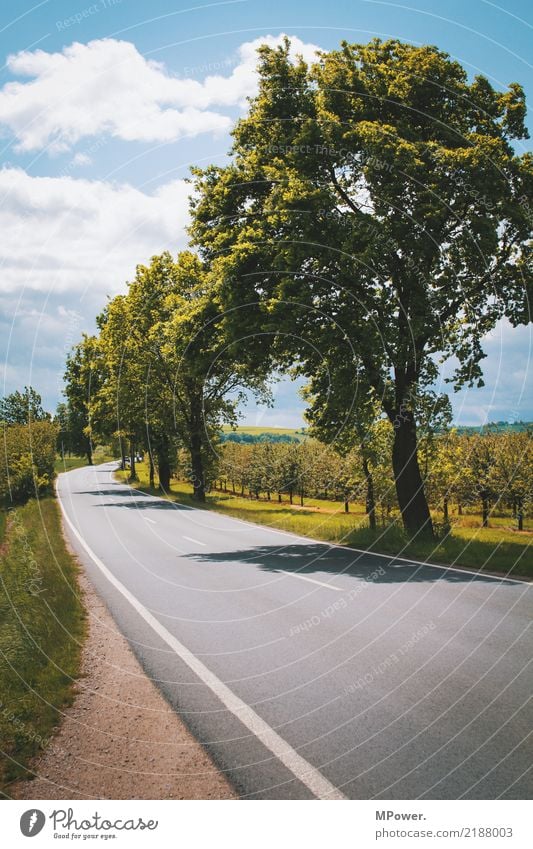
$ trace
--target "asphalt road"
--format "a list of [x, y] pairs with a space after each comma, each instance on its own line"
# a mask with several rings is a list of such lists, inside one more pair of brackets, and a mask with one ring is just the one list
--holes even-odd
[[113, 481], [114, 463], [60, 475], [58, 489], [68, 534], [90, 576], [150, 676], [245, 798], [479, 799], [531, 797], [531, 630], [533, 585], [406, 562], [318, 543], [202, 510], [181, 508]]

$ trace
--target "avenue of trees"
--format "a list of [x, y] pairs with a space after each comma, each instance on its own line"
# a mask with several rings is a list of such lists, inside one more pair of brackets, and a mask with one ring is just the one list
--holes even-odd
[[[408, 534], [433, 534], [430, 506], [445, 498], [435, 457], [447, 454], [441, 439], [438, 453], [428, 446], [449, 420], [448, 396], [433, 391], [442, 362], [454, 359], [453, 389], [482, 384], [483, 338], [504, 315], [514, 325], [530, 321], [533, 156], [516, 154], [511, 142], [526, 138], [524, 93], [517, 83], [500, 93], [481, 75], [470, 82], [463, 67], [436, 48], [375, 40], [322, 54], [314, 65], [290, 60], [288, 44], [259, 50], [259, 92], [233, 131], [234, 143], [228, 165], [193, 170], [191, 247], [174, 258], [168, 252], [139, 267], [126, 293], [111, 299], [97, 321], [97, 335], [84, 337], [67, 360], [64, 418], [71, 430], [69, 440], [89, 456], [94, 441], [116, 439], [124, 461], [128, 452], [133, 477], [137, 451], [147, 451], [152, 478], [167, 490], [179, 456], [187, 455], [185, 472], [200, 502], [217, 470], [213, 447], [222, 424], [234, 424], [242, 392], [252, 391], [265, 401], [269, 373], [285, 370], [306, 378], [307, 415], [313, 434], [335, 454], [337, 490], [362, 485], [371, 518], [381, 485], [392, 491]], [[272, 493], [286, 491], [294, 457], [309, 451], [309, 444], [251, 446], [227, 443], [223, 457], [274, 452], [268, 486], [234, 480], [235, 485]], [[490, 439], [464, 449], [480, 460], [471, 485], [481, 486]], [[516, 480], [511, 462], [531, 456], [528, 441], [509, 450], [508, 483]], [[485, 504], [490, 504], [506, 475], [487, 481]]]

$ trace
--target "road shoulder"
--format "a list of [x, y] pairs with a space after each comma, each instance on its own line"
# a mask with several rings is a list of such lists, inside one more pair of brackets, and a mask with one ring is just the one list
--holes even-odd
[[77, 694], [72, 707], [66, 710], [60, 727], [47, 748], [30, 766], [36, 778], [15, 782], [7, 791], [13, 799], [217, 799], [236, 798], [230, 785], [142, 669], [105, 605], [84, 573], [80, 573], [79, 580], [89, 624], [87, 639], [83, 650], [81, 676], [77, 685]]

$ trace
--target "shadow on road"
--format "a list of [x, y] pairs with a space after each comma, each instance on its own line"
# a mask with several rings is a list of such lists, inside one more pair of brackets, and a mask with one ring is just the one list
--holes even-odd
[[[331, 581], [337, 576], [345, 574], [368, 582], [379, 583], [433, 582], [439, 580], [460, 584], [475, 582], [494, 583], [494, 578], [477, 571], [461, 572], [451, 568], [412, 564], [406, 557], [406, 564], [391, 555], [380, 555], [369, 550], [359, 551], [350, 548], [328, 547], [327, 543], [303, 543], [290, 542], [282, 546], [258, 546], [245, 550], [219, 551], [189, 554], [183, 556], [212, 566], [225, 563], [250, 563], [268, 572], [297, 572], [304, 576], [319, 572], [323, 575], [331, 575]], [[100, 508], [122, 507], [131, 510], [148, 509], [162, 511], [168, 510], [181, 511], [192, 509], [177, 502], [146, 496], [142, 493], [117, 483], [116, 487], [81, 491], [75, 494], [111, 497], [118, 500], [98, 502], [93, 506]], [[517, 586], [503, 577], [499, 581], [510, 586]]]
[[[320, 572], [323, 582], [345, 575], [376, 584], [384, 583], [427, 582], [442, 580], [461, 584], [473, 582], [494, 583], [494, 579], [479, 573], [469, 574], [448, 569], [398, 562], [393, 557], [381, 556], [371, 552], [358, 552], [348, 549], [330, 548], [323, 544], [303, 544], [290, 542], [285, 546], [257, 546], [252, 548], [221, 552], [207, 552], [186, 554], [186, 558], [210, 565], [229, 563], [241, 564], [248, 563], [268, 572], [294, 572], [306, 577]], [[515, 585], [502, 579], [502, 583]]]

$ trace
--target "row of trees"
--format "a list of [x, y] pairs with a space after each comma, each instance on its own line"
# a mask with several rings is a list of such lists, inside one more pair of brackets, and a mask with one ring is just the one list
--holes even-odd
[[322, 54], [312, 66], [291, 57], [290, 44], [259, 50], [259, 91], [233, 132], [234, 144], [227, 166], [194, 170], [190, 235], [198, 255], [184, 251], [175, 260], [167, 253], [138, 268], [127, 294], [112, 299], [98, 319], [98, 335], [84, 338], [68, 359], [66, 379], [67, 417], [79, 417], [78, 433], [87, 439], [117, 437], [124, 457], [128, 445], [134, 475], [136, 450], [143, 445], [163, 488], [167, 488], [179, 448], [186, 449], [195, 498], [203, 500], [213, 454], [210, 446], [222, 424], [234, 422], [240, 394], [247, 389], [266, 397], [265, 380], [274, 369], [286, 369], [307, 378], [308, 418], [316, 435], [344, 456], [360, 450], [366, 483], [374, 457], [367, 434], [383, 429], [381, 462], [390, 467], [396, 499], [407, 531], [432, 534], [423, 451], [449, 408], [447, 397], [432, 392], [440, 362], [455, 357], [454, 388], [481, 383], [482, 339], [503, 315], [515, 325], [529, 321], [532, 289], [531, 216], [533, 156], [515, 154], [511, 141], [526, 137], [524, 94], [517, 83], [499, 93], [480, 75], [470, 82], [463, 67], [436, 48], [375, 40]]
[[[214, 486], [224, 491], [257, 498], [298, 500], [303, 507], [305, 497], [344, 501], [344, 511], [349, 512], [349, 502], [365, 503], [370, 526], [376, 528], [378, 514], [384, 519], [398, 508], [389, 448], [393, 439], [391, 424], [384, 419], [375, 424], [364, 445], [341, 454], [332, 447], [313, 439], [297, 444], [286, 445], [266, 442], [248, 445], [226, 443], [218, 448], [218, 463], [213, 466]], [[443, 523], [448, 523], [450, 504], [454, 503], [459, 514], [467, 507], [475, 507], [481, 512], [483, 525], [487, 526], [491, 510], [509, 511], [516, 517], [519, 530], [523, 530], [524, 514], [533, 515], [533, 436], [532, 432], [462, 435], [453, 430], [423, 440], [420, 451], [422, 472], [429, 504], [435, 510], [442, 511]]]

